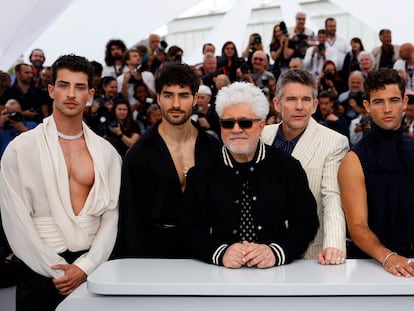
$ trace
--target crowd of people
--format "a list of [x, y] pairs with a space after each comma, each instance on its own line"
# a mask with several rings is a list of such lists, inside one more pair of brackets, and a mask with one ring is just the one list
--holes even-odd
[[96, 267], [109, 258], [193, 258], [229, 268], [250, 267], [266, 268], [286, 264], [300, 258], [317, 260], [321, 265], [344, 264], [347, 258], [373, 258], [382, 264], [385, 270], [397, 276], [414, 276], [414, 264], [408, 259], [414, 255], [414, 218], [409, 216], [414, 212], [414, 137], [414, 99], [413, 93], [414, 47], [412, 43], [393, 44], [390, 29], [379, 31], [381, 46], [367, 52], [360, 38], [354, 37], [348, 42], [336, 34], [336, 19], [328, 17], [323, 28], [316, 32], [306, 27], [306, 14], [298, 12], [295, 27], [288, 28], [283, 21], [275, 25], [270, 47], [264, 47], [260, 33], [250, 34], [248, 44], [240, 55], [233, 41], [224, 42], [219, 56], [213, 43], [205, 43], [202, 48], [203, 62], [199, 64], [183, 64], [183, 49], [163, 41], [159, 35], [151, 34], [147, 44], [128, 49], [122, 39], [112, 39], [107, 42], [104, 64], [71, 54], [61, 56], [49, 67], [44, 67], [45, 55], [41, 49], [32, 50], [29, 63], [16, 64], [13, 76], [0, 71], [0, 205], [3, 228], [0, 243], [1, 268], [15, 269], [17, 310], [53, 310], [60, 301], [78, 287]]

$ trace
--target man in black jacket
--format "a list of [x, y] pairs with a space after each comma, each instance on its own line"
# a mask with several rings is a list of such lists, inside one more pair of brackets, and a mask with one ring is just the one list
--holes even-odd
[[190, 118], [197, 101], [197, 93], [199, 86], [199, 79], [188, 65], [175, 62], [167, 62], [159, 69], [155, 79], [155, 83], [158, 103], [161, 109], [162, 120], [146, 131], [136, 144], [131, 147], [125, 156], [123, 164], [121, 188], [120, 192], [118, 240], [115, 247], [114, 256], [119, 257], [183, 258], [188, 256], [178, 236], [178, 218], [181, 211], [183, 194], [187, 184], [187, 177], [194, 166], [209, 165], [212, 155], [216, 153], [220, 142], [192, 123]]
[[266, 98], [259, 88], [251, 84], [240, 82], [236, 82], [218, 92], [216, 103], [216, 109], [220, 118], [221, 134], [224, 146], [211, 160], [212, 164], [208, 171], [201, 167], [196, 168], [189, 176], [186, 193], [185, 208], [182, 217], [183, 239], [192, 256], [206, 262], [231, 268], [238, 268], [242, 266], [265, 268], [285, 264], [301, 257], [314, 237], [319, 224], [316, 209], [316, 202], [309, 188], [306, 175], [299, 162], [283, 152], [273, 149], [261, 142], [260, 137], [269, 109], [269, 105]]

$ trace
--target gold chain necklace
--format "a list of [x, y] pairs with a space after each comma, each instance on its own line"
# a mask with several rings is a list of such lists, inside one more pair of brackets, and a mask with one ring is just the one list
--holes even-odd
[[[192, 166], [191, 165], [191, 158], [193, 154], [191, 148], [192, 150], [192, 146], [191, 142], [189, 145], [188, 141], [192, 142], [193, 136], [193, 126], [191, 125], [190, 129], [189, 138], [185, 144], [184, 144], [186, 148], [185, 149], [183, 153], [184, 166], [182, 171], [184, 178], [186, 178], [189, 170]], [[167, 147], [169, 150], [168, 145], [174, 146], [176, 143], [174, 140], [170, 138], [164, 129], [163, 128], [161, 135], [161, 137], [165, 140]]]

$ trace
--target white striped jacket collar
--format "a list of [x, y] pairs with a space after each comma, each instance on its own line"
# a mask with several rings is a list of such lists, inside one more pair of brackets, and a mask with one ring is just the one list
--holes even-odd
[[[256, 158], [255, 162], [256, 164], [263, 160], [264, 160], [266, 153], [265, 145], [260, 138], [258, 146], [259, 149], [257, 153], [256, 151]], [[223, 160], [225, 165], [231, 168], [234, 168], [233, 161], [232, 163], [232, 158], [227, 148], [223, 144], [222, 149], [222, 154]]]

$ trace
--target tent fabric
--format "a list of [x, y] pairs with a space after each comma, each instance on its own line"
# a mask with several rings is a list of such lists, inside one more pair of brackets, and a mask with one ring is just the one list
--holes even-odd
[[35, 40], [50, 26], [59, 15], [63, 13], [66, 8], [72, 3], [72, 0], [19, 0], [13, 1], [9, 0], [5, 3], [2, 3], [2, 16], [0, 20], [0, 69], [6, 71]]
[[[101, 0], [7, 0], [2, 5], [2, 16], [0, 23], [0, 70], [8, 70], [23, 53], [27, 56], [33, 48], [43, 48], [47, 58], [46, 65], [50, 65], [57, 57], [63, 54], [74, 53], [85, 56], [91, 60], [96, 60], [103, 63], [106, 42], [114, 38], [122, 39], [128, 47], [143, 39], [147, 38], [150, 33], [173, 20], [198, 4], [211, 3], [213, 1], [187, 0], [174, 1], [164, 0], [151, 1], [121, 0], [115, 1]], [[393, 43], [412, 42], [412, 38], [404, 25], [411, 19], [407, 2], [402, 0], [384, 1], [376, 1], [374, 12], [372, 3], [358, 0], [329, 0], [345, 11], [356, 17], [377, 32], [383, 28], [390, 28], [393, 33]], [[211, 41], [216, 42], [216, 47], [221, 47], [224, 35], [240, 46], [239, 36], [244, 34], [243, 30], [249, 19], [247, 13], [251, 8], [253, 2], [256, 6], [260, 1], [246, 0], [223, 0], [219, 3], [230, 2], [230, 11], [224, 15], [223, 20], [214, 27], [204, 42]], [[297, 0], [280, 0], [283, 19], [291, 24], [290, 19], [294, 17], [291, 11], [297, 11], [303, 1]], [[311, 27], [312, 21], [310, 17], [307, 21], [307, 27]], [[238, 9], [234, 6], [236, 2]]]
[[[34, 48], [43, 48], [47, 58], [46, 63], [51, 64], [59, 55], [73, 53], [85, 56], [91, 60], [95, 59], [103, 63], [106, 43], [113, 38], [123, 39], [127, 46], [131, 46], [141, 39], [146, 39], [150, 33], [172, 20], [200, 2], [200, 0], [188, 0], [172, 1], [162, 0], [152, 1], [120, 0], [116, 1], [100, 0], [8, 0], [2, 6], [2, 16], [0, 23], [0, 69], [7, 71], [23, 53]], [[3, 29], [10, 29], [4, 32]]]
[[[246, 26], [248, 22], [253, 4], [253, 1], [249, 0], [238, 0], [213, 29], [209, 32], [207, 36], [203, 41], [212, 43], [216, 48], [216, 54], [220, 54], [221, 47], [230, 38], [236, 46], [241, 46]], [[191, 53], [189, 57], [184, 57], [185, 61], [190, 64], [195, 64], [201, 62], [201, 58], [202, 56], [198, 47], [196, 50]], [[236, 23], [237, 27], [234, 27]]]

